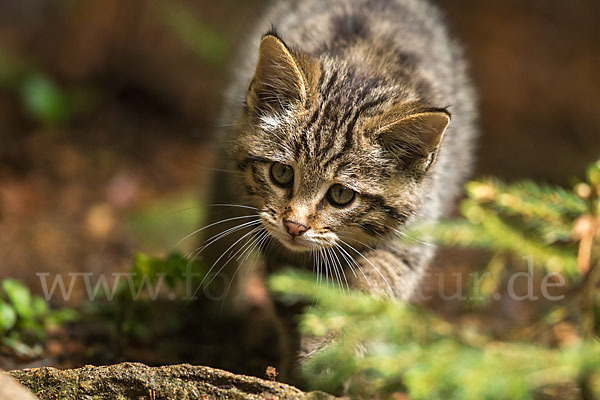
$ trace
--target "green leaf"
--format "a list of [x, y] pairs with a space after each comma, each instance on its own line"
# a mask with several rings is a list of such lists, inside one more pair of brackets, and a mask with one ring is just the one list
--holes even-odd
[[46, 300], [39, 296], [34, 296], [32, 299], [32, 307], [33, 313], [35, 317], [43, 317], [47, 315], [50, 309], [48, 304]]
[[0, 300], [0, 333], [8, 331], [13, 328], [16, 323], [17, 319], [17, 315], [13, 307], [5, 302]]
[[19, 333], [24, 334], [29, 338], [34, 336], [36, 340], [43, 342], [46, 338], [46, 333], [44, 327], [41, 322], [35, 319], [21, 319], [18, 324], [18, 329]]
[[35, 118], [47, 125], [54, 126], [64, 124], [68, 119], [70, 114], [68, 96], [57, 84], [44, 75], [38, 74], [33, 74], [25, 78], [21, 91], [23, 104], [28, 112]]
[[589, 166], [587, 170], [587, 179], [588, 181], [593, 187], [600, 188], [600, 160], [598, 160], [598, 161]]
[[62, 308], [57, 310], [50, 312], [46, 320], [48, 324], [56, 325], [60, 325], [67, 322], [71, 322], [76, 320], [80, 317], [79, 313], [75, 310], [70, 308]]
[[19, 316], [28, 319], [33, 317], [33, 312], [32, 301], [30, 292], [23, 284], [16, 280], [12, 279], [6, 279], [2, 281], [2, 288], [6, 294], [10, 302]]
[[12, 335], [9, 337], [0, 337], [0, 343], [6, 346], [14, 351], [17, 355], [22, 356], [33, 359], [39, 357], [43, 351], [43, 347], [39, 343], [32, 346], [23, 343], [17, 335]]

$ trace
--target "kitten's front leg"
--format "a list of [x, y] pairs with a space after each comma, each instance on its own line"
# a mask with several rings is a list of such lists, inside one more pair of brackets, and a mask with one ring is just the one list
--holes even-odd
[[[300, 301], [294, 303], [284, 302], [276, 298], [272, 298], [275, 327], [277, 331], [280, 360], [278, 367], [279, 379], [283, 382], [294, 385], [298, 385], [299, 381], [297, 368], [299, 359], [298, 354], [301, 347], [301, 336], [299, 330], [299, 321], [306, 306], [306, 302]], [[279, 259], [276, 253], [270, 253], [265, 259], [265, 268], [268, 275], [272, 275], [293, 264], [286, 260]]]
[[304, 310], [305, 304], [302, 303], [290, 304], [283, 303], [274, 299], [275, 323], [279, 342], [280, 360], [278, 367], [279, 379], [283, 382], [294, 385], [299, 383], [297, 367], [299, 359], [298, 354], [301, 347], [301, 337], [298, 324], [300, 318]]

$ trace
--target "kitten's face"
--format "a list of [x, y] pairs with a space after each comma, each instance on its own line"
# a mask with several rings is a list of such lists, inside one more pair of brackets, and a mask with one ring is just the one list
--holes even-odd
[[[235, 142], [234, 155], [242, 174], [242, 182], [251, 204], [259, 209], [263, 225], [272, 236], [292, 251], [303, 252], [345, 243], [354, 246], [372, 246], [382, 237], [401, 227], [417, 209], [427, 171], [448, 121], [447, 113], [439, 111], [414, 112], [415, 105], [397, 107], [389, 93], [398, 89], [383, 80], [370, 77], [365, 73], [340, 65], [330, 68], [303, 58], [301, 66], [278, 38], [268, 36], [263, 39], [258, 68], [248, 94], [246, 113], [242, 119], [242, 128]], [[424, 131], [423, 137], [411, 138], [415, 130]], [[274, 67], [267, 63], [274, 59]]]
[[261, 210], [262, 221], [266, 229], [287, 248], [294, 251], [307, 251], [321, 247], [329, 247], [340, 241], [349, 242], [354, 245], [359, 241], [367, 244], [401, 224], [411, 212], [410, 208], [412, 189], [409, 181], [404, 181], [403, 196], [394, 195], [388, 187], [402, 185], [401, 179], [390, 177], [394, 165], [378, 157], [381, 150], [364, 138], [349, 147], [329, 129], [322, 129], [319, 134], [328, 139], [319, 147], [315, 142], [316, 130], [305, 131], [308, 122], [297, 117], [287, 121], [270, 115], [270, 121], [261, 124], [251, 133], [253, 150], [245, 155], [248, 165], [243, 177], [247, 192], [253, 205]]
[[327, 168], [315, 168], [315, 165], [302, 157], [295, 160], [290, 160], [285, 164], [278, 161], [264, 163], [260, 169], [268, 184], [264, 189], [261, 207], [265, 210], [261, 214], [265, 228], [286, 247], [294, 251], [303, 251], [333, 246], [341, 241], [351, 241], [353, 245], [358, 240], [366, 242], [371, 238], [365, 237], [364, 229], [368, 229], [371, 234], [384, 234], [386, 230], [377, 231], [379, 222], [385, 222], [385, 216], [364, 198], [365, 189], [360, 177], [349, 171], [357, 165], [351, 166], [345, 171], [335, 171], [335, 167]]

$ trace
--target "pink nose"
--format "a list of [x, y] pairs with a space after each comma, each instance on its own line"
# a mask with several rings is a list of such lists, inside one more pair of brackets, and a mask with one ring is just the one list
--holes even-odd
[[294, 238], [301, 235], [305, 232], [311, 228], [302, 224], [288, 220], [283, 219], [283, 223], [287, 230], [290, 235]]

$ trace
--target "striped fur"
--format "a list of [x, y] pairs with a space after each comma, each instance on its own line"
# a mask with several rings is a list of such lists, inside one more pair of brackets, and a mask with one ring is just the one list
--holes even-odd
[[[277, 2], [269, 11], [240, 53], [222, 122], [230, 127], [219, 133], [224, 166], [239, 173], [218, 175], [215, 201], [250, 205], [259, 209], [264, 227], [283, 245], [266, 258], [268, 269], [273, 270], [284, 264], [313, 269], [314, 261], [302, 252], [343, 243], [347, 252], [363, 268], [364, 274], [352, 274], [345, 256], [339, 258], [351, 287], [408, 300], [414, 293], [434, 253], [430, 247], [400, 239], [398, 233], [413, 223], [437, 221], [448, 210], [471, 168], [475, 130], [474, 95], [467, 76], [461, 50], [449, 36], [437, 9], [424, 0], [291, 0]], [[292, 187], [280, 188], [272, 182], [268, 171], [274, 161], [293, 166], [295, 178]], [[327, 200], [327, 190], [336, 182], [356, 191], [356, 199], [347, 207], [336, 207]], [[286, 218], [311, 228], [302, 236], [291, 241], [282, 222]], [[307, 344], [304, 350], [307, 355], [315, 348]]]

